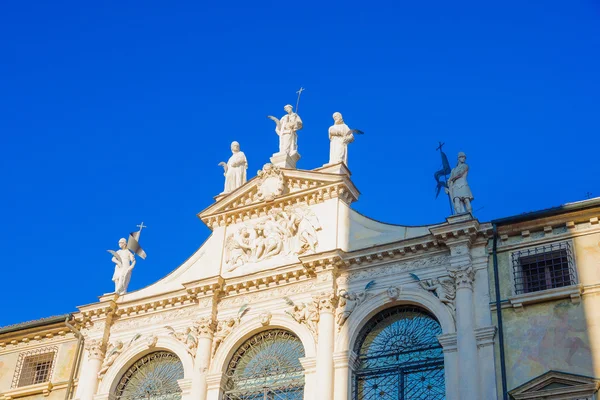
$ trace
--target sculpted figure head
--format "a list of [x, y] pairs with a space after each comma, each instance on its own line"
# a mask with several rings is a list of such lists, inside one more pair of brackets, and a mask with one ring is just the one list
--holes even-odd
[[115, 343], [115, 348], [120, 350], [121, 349], [122, 349], [124, 345], [122, 341], [118, 340]]
[[127, 244], [127, 242], [125, 238], [121, 238], [118, 243], [120, 248], [124, 250], [126, 248]]
[[284, 110], [289, 114], [291, 114], [293, 110], [293, 107], [290, 105], [288, 104], [284, 106]]
[[465, 163], [466, 159], [466, 154], [463, 152], [459, 152], [458, 155], [458, 162], [461, 163]]
[[342, 124], [344, 123], [343, 118], [341, 113], [337, 112], [336, 111], [333, 115], [333, 118], [335, 122], [335, 124]]
[[238, 142], [236, 141], [235, 141], [231, 143], [231, 149], [232, 153], [236, 153], [240, 151], [240, 146]]

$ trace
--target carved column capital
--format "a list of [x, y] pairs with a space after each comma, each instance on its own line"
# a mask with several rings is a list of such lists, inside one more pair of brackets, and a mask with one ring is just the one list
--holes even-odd
[[101, 339], [92, 340], [86, 341], [85, 348], [88, 354], [88, 357], [91, 361], [92, 359], [103, 360], [105, 356], [105, 345]]
[[214, 320], [212, 316], [207, 317], [201, 317], [195, 324], [195, 328], [199, 337], [204, 337], [212, 339], [216, 329], [217, 325], [216, 321]]
[[472, 266], [460, 268], [454, 269], [448, 269], [450, 275], [455, 282], [456, 289], [468, 289], [472, 290], [475, 277], [475, 272]]
[[314, 296], [314, 299], [318, 305], [318, 310], [319, 308], [320, 313], [331, 313], [331, 314], [335, 313], [336, 308], [338, 303], [338, 298], [335, 294], [335, 292], [323, 292]]

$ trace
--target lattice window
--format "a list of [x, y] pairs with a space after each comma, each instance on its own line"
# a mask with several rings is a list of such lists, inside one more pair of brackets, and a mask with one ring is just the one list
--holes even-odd
[[47, 347], [24, 352], [19, 355], [11, 387], [14, 388], [43, 383], [50, 381], [51, 378], [58, 349], [57, 347]]
[[512, 258], [515, 288], [515, 294], [535, 292], [543, 290], [562, 287], [572, 285], [576, 283], [575, 268], [570, 243], [568, 242], [559, 242], [520, 251], [512, 252]]
[[420, 308], [409, 306], [401, 306], [382, 311], [372, 318], [360, 332], [354, 349], [358, 356], [359, 365], [353, 377], [353, 399], [358, 400], [411, 400], [416, 399], [439, 400], [445, 399], [445, 387], [443, 351], [436, 337], [442, 333], [440, 325], [430, 314]]
[[259, 333], [243, 343], [231, 359], [226, 374], [226, 390], [224, 396], [224, 400], [302, 400], [304, 396], [304, 370], [299, 359], [305, 356], [303, 344], [295, 335], [285, 330], [276, 329]]
[[181, 389], [177, 381], [184, 378], [184, 371], [182, 363], [177, 356], [169, 352], [163, 351], [159, 351], [147, 355], [136, 361], [121, 378], [117, 386], [115, 395], [110, 397], [113, 399], [126, 400], [177, 400], [181, 399]]

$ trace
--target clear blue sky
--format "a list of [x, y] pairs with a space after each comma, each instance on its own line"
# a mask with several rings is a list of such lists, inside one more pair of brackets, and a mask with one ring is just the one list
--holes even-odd
[[449, 212], [446, 198], [434, 199], [433, 172], [440, 166], [437, 143], [444, 140], [452, 166], [459, 150], [467, 153], [476, 214], [481, 221], [549, 207], [599, 194], [600, 2], [591, 0], [488, 1], [394, 1], [200, 2], [196, 1], [34, 2], [13, 0], [0, 4], [0, 68], [1, 198], [2, 301], [0, 325], [69, 312], [114, 289], [109, 249], [116, 249], [117, 241], [143, 220], [149, 227], [141, 238], [149, 257], [134, 269], [130, 290], [141, 288], [163, 277], [190, 256], [210, 234], [197, 216], [222, 189], [223, 177], [217, 162], [228, 159], [230, 142], [238, 139], [249, 160], [251, 178], [277, 148], [277, 137], [266, 114], [282, 115], [285, 103], [295, 103], [295, 90], [305, 87], [299, 111], [306, 127], [299, 133], [300, 169], [312, 169], [328, 161], [327, 131], [334, 111], [342, 112], [347, 123], [366, 132], [350, 145], [349, 165], [362, 196], [355, 208], [370, 217], [391, 223], [419, 225], [442, 221]]

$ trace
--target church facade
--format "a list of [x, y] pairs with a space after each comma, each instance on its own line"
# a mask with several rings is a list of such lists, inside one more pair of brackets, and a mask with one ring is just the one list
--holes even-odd
[[600, 203], [594, 200], [556, 210], [484, 223], [471, 214], [472, 195], [466, 179], [468, 170], [463, 152], [444, 186], [451, 195], [456, 213], [436, 225], [412, 227], [380, 223], [351, 209], [360, 196], [347, 167], [347, 146], [360, 131], [351, 130], [337, 112], [329, 132], [332, 145], [329, 163], [313, 170], [297, 170], [296, 133], [303, 125], [289, 105], [282, 120], [272, 117], [281, 140], [280, 150], [253, 178], [246, 182], [247, 161], [238, 143], [232, 144], [232, 156], [224, 166], [225, 190], [198, 217], [213, 231], [197, 252], [163, 279], [138, 291], [126, 292], [136, 254], [143, 256], [138, 234], [119, 242], [120, 250], [113, 251], [115, 291], [73, 313], [0, 329], [0, 398], [107, 400], [117, 399], [254, 400], [373, 400], [377, 399], [480, 400], [513, 399], [594, 399], [598, 388], [597, 309]]

